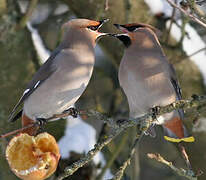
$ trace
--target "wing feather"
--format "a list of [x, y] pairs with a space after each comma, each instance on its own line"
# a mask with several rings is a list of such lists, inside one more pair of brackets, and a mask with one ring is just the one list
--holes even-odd
[[60, 46], [54, 50], [51, 55], [48, 59], [40, 68], [35, 74], [32, 79], [28, 84], [27, 87], [22, 96], [19, 100], [18, 102], [13, 109], [9, 116], [9, 122], [13, 122], [18, 119], [16, 116], [20, 117], [18, 115], [22, 110], [21, 108], [20, 112], [15, 116], [17, 110], [22, 103], [36, 90], [39, 86], [55, 72], [57, 68], [54, 64], [53, 62], [58, 54], [61, 52], [61, 48]]

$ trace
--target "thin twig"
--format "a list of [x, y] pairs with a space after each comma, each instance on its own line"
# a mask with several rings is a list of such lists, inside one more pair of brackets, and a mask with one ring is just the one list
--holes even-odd
[[33, 123], [31, 124], [30, 124], [26, 126], [24, 126], [24, 127], [10, 132], [0, 135], [0, 138], [4, 138], [15, 134], [20, 133], [25, 130], [26, 130], [35, 126], [39, 126], [38, 125], [37, 123]]
[[175, 167], [172, 163], [173, 162], [170, 162], [166, 160], [159, 154], [148, 153], [147, 155], [150, 159], [154, 159], [161, 163], [162, 163], [166, 165], [169, 167], [180, 176], [186, 177], [187, 179], [192, 180], [197, 180], [197, 176], [194, 175], [193, 171], [189, 170], [187, 170], [180, 168]]
[[131, 4], [130, 0], [124, 0], [125, 12], [125, 21], [128, 23], [130, 19], [130, 13], [131, 15], [130, 11], [131, 9]]
[[107, 11], [109, 8], [109, 0], [105, 0], [104, 10]]
[[[169, 39], [172, 26], [172, 23], [173, 25], [175, 15], [176, 9], [177, 8], [173, 7], [172, 15], [170, 19], [170, 24], [168, 29], [168, 33], [166, 39], [166, 43], [168, 44]], [[175, 2], [173, 3], [177, 4], [177, 0], [175, 0]]]
[[32, 0], [29, 5], [25, 14], [21, 20], [18, 27], [20, 28], [24, 28], [29, 20], [38, 2], [38, 0]]
[[111, 180], [121, 180], [121, 178], [122, 178], [125, 171], [128, 165], [129, 165], [134, 154], [136, 149], [136, 145], [138, 145], [140, 141], [144, 134], [144, 132], [142, 132], [142, 134], [137, 138], [136, 138], [134, 143], [132, 147], [129, 155], [128, 158], [127, 158], [119, 169]]
[[198, 17], [203, 19], [205, 16], [205, 14], [203, 10], [202, 10], [198, 7], [196, 2], [194, 1], [196, 0], [191, 0], [187, 1], [188, 4], [193, 13], [194, 13], [198, 16], [200, 16]]
[[64, 173], [60, 175], [60, 176], [56, 179], [61, 180], [71, 175], [81, 167], [83, 166], [92, 160], [97, 153], [105, 146], [115, 137], [121, 132], [124, 130], [121, 128], [118, 129], [116, 129], [115, 133], [114, 133], [110, 135], [105, 137], [105, 138], [95, 145], [95, 147], [88, 152], [84, 157], [79, 160], [75, 162], [71, 165], [65, 168]]
[[[20, 133], [30, 128], [37, 126], [41, 126], [38, 121], [35, 122], [21, 128], [7, 133], [0, 135], [0, 138], [4, 138], [15, 134]], [[73, 114], [72, 113], [71, 111], [67, 111], [67, 112], [60, 114], [56, 114], [51, 117], [50, 117], [46, 119], [45, 118], [45, 122], [49, 122], [54, 120], [58, 118], [58, 119], [61, 118], [67, 117]]]
[[182, 43], [185, 37], [186, 33], [185, 29], [186, 25], [189, 21], [189, 18], [184, 16], [185, 15], [182, 15], [182, 19], [181, 30], [181, 37], [178, 43], [178, 45], [182, 46], [183, 43]]
[[199, 24], [205, 28], [206, 28], [206, 24], [197, 18], [193, 15], [188, 12], [175, 4], [172, 0], [166, 0], [170, 5], [176, 8], [186, 15], [186, 16], [190, 17], [190, 19]]
[[125, 145], [127, 141], [128, 137], [128, 133], [125, 133], [121, 139], [121, 142], [118, 144], [110, 158], [105, 166], [103, 167], [101, 172], [96, 179], [99, 180], [101, 180], [103, 177], [107, 169], [110, 168], [114, 161], [117, 157], [121, 151], [122, 149]]
[[173, 64], [181, 63], [179, 62], [181, 62], [199, 53], [205, 50], [206, 50], [206, 47], [202, 48], [187, 56], [179, 61]]
[[192, 167], [191, 164], [189, 160], [189, 158], [183, 145], [182, 144], [178, 144], [179, 147], [182, 155], [185, 161], [188, 168], [189, 169], [192, 171]]
[[186, 59], [191, 57], [201, 52], [202, 51], [206, 50], [206, 47], [205, 47], [203, 48], [202, 48], [193, 53], [189, 55], [188, 55]]

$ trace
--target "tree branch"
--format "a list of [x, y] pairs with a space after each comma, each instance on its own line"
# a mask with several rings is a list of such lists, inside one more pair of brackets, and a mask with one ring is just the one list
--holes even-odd
[[122, 165], [111, 180], [121, 180], [122, 177], [128, 165], [129, 165], [134, 154], [136, 149], [136, 145], [139, 144], [140, 140], [143, 136], [144, 134], [144, 130], [139, 137], [137, 137], [131, 149], [130, 153], [128, 157], [123, 163]]
[[201, 52], [206, 50], [206, 47], [204, 47], [200, 49], [189, 55], [188, 55], [184, 58], [179, 61], [178, 61], [175, 63], [173, 64], [177, 64], [192, 57], [193, 56]]
[[184, 14], [189, 17], [190, 17], [190, 19], [199, 24], [205, 28], [206, 28], [206, 24], [193, 15], [188, 12], [175, 4], [172, 0], [166, 0], [170, 5], [176, 8], [182, 12]]
[[173, 163], [166, 160], [159, 154], [148, 153], [147, 155], [150, 159], [154, 159], [161, 163], [165, 164], [166, 165], [169, 167], [180, 176], [186, 177], [187, 179], [192, 180], [197, 180], [197, 176], [193, 173], [194, 172], [190, 170], [186, 170], [181, 168], [180, 169], [176, 167], [172, 164]]
[[[118, 135], [126, 129], [133, 126], [140, 125], [141, 129], [140, 130], [142, 133], [147, 130], [147, 129], [154, 120], [152, 120], [152, 118], [154, 114], [150, 112], [142, 116], [135, 119], [134, 118], [130, 118], [126, 120], [123, 120], [115, 121], [111, 118], [109, 118], [105, 115], [93, 110], [88, 110], [86, 111], [80, 111], [79, 114], [83, 116], [93, 116], [100, 120], [102, 120], [107, 123], [111, 128], [112, 126], [112, 131], [109, 135], [102, 138], [101, 141], [96, 144], [93, 149], [92, 149], [82, 158], [71, 165], [65, 168], [65, 169], [64, 173], [60, 175], [57, 179], [60, 180], [71, 175], [81, 167], [83, 166], [92, 160], [95, 155], [105, 146], [110, 142]], [[170, 104], [163, 107], [157, 107], [158, 111], [155, 115], [160, 115], [171, 112], [171, 111], [179, 109], [184, 109], [184, 110], [192, 108], [196, 108], [201, 107], [206, 104], [206, 96], [202, 95], [202, 96], [193, 95], [192, 99], [176, 101], [176, 102]], [[45, 120], [49, 121], [48, 122], [58, 118], [61, 118], [66, 117], [72, 114], [72, 111], [68, 111], [66, 112], [61, 114], [57, 114]], [[121, 175], [121, 173], [125, 170], [134, 152], [131, 150], [129, 158], [124, 162], [122, 167], [121, 170], [122, 172], [118, 172], [116, 173]], [[35, 123], [28, 126], [23, 128], [30, 128], [31, 126], [32, 125], [36, 127], [37, 123]], [[135, 146], [138, 140], [137, 139], [134, 145]], [[19, 133], [19, 130], [14, 131]], [[2, 135], [0, 137], [4, 137], [6, 136]], [[6, 133], [10, 135], [12, 133]]]
[[[105, 146], [124, 130], [130, 127], [138, 125], [147, 124], [146, 126], [148, 127], [151, 119], [153, 117], [153, 113], [151, 112], [148, 113], [136, 119], [130, 118], [128, 120], [118, 121], [115, 122], [112, 118], [108, 118], [100, 113], [94, 111], [89, 110], [84, 112], [86, 115], [93, 116], [93, 115], [99, 119], [100, 119], [109, 124], [112, 128], [112, 133], [109, 135], [104, 137], [100, 142], [95, 145], [93, 149], [88, 152], [85, 156], [71, 165], [65, 168], [65, 172], [56, 179], [61, 180], [71, 175], [81, 167], [83, 166], [92, 160], [95, 155]], [[200, 106], [205, 103], [206, 103], [206, 96], [198, 96], [194, 95], [192, 99], [186, 100], [180, 100], [163, 107], [158, 107], [158, 110], [157, 115], [160, 115], [171, 112], [171, 111], [179, 109], [184, 109], [184, 110], [192, 108], [196, 108]], [[125, 169], [128, 165], [127, 161], [121, 166]]]
[[[170, 23], [168, 30], [168, 33], [166, 39], [166, 43], [168, 44], [169, 39], [172, 26], [172, 25], [174, 21], [174, 20], [176, 9], [177, 8], [173, 7], [171, 18]], [[177, 0], [175, 0], [175, 2], [173, 3], [177, 4]]]
[[96, 179], [98, 180], [102, 180], [105, 174], [106, 170], [110, 168], [112, 165], [114, 161], [118, 156], [123, 148], [124, 148], [126, 143], [128, 139], [128, 133], [125, 133], [121, 139], [120, 143], [118, 144], [117, 145], [109, 159], [105, 166], [102, 169], [102, 170]]
[[23, 28], [27, 25], [26, 24], [31, 16], [33, 11], [35, 8], [38, 2], [38, 0], [32, 0], [29, 4], [29, 5], [25, 14], [21, 20], [18, 26], [19, 28]]

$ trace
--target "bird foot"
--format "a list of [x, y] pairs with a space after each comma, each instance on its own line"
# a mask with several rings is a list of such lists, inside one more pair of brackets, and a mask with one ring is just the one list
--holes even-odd
[[64, 113], [62, 114], [67, 113], [73, 117], [73, 118], [77, 118], [79, 114], [79, 111], [75, 108], [70, 108], [68, 109], [62, 112]]
[[195, 100], [198, 100], [199, 98], [199, 96], [195, 94], [194, 93], [191, 97]]
[[157, 119], [157, 115], [159, 114], [160, 106], [156, 106], [152, 108], [150, 108], [150, 112], [152, 115], [152, 119]]
[[43, 128], [47, 123], [48, 122], [47, 119], [43, 118], [36, 118], [36, 122], [39, 127], [40, 130], [44, 129]]

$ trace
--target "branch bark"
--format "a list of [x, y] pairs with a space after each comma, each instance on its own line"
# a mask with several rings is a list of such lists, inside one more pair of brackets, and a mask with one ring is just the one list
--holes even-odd
[[38, 0], [32, 0], [29, 4], [29, 5], [25, 14], [21, 20], [18, 27], [20, 28], [24, 28], [26, 25], [26, 24], [29, 20], [38, 2]]
[[144, 130], [139, 137], [137, 137], [131, 149], [130, 153], [128, 157], [123, 163], [122, 165], [111, 180], [121, 180], [121, 177], [122, 179], [124, 173], [126, 169], [130, 163], [133, 156], [135, 152], [136, 147], [139, 143], [142, 136], [143, 138], [144, 132]]
[[192, 173], [194, 172], [190, 170], [186, 170], [181, 168], [180, 169], [176, 167], [172, 164], [173, 163], [166, 160], [159, 154], [156, 154], [150, 153], [146, 155], [151, 159], [154, 159], [159, 162], [163, 164], [164, 164], [169, 167], [180, 176], [186, 177], [187, 179], [192, 180], [197, 180], [197, 176], [194, 175], [196, 174]]

